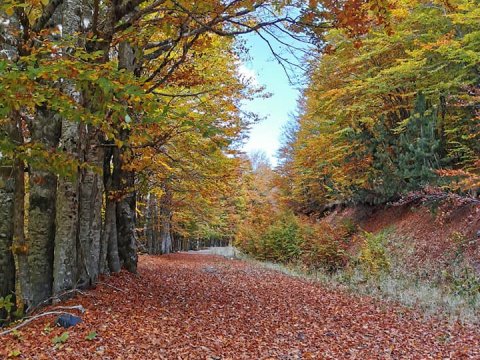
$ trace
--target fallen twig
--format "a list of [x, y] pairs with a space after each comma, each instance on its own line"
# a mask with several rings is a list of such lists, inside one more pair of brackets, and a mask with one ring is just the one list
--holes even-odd
[[78, 310], [81, 314], [85, 313], [86, 310], [85, 309], [82, 305], [76, 305], [74, 306], [62, 306], [56, 307], [53, 309], [51, 310]]
[[73, 306], [60, 306], [55, 308], [50, 311], [36, 315], [24, 318], [24, 321], [18, 325], [12, 328], [2, 332], [0, 332], [0, 336], [6, 335], [22, 327], [39, 318], [50, 315], [62, 315], [66, 314], [74, 316], [74, 314], [64, 311], [55, 311], [58, 310], [78, 310], [81, 314], [85, 313], [85, 308], [81, 305], [77, 305]]
[[8, 334], [13, 332], [25, 326], [33, 321], [42, 317], [48, 316], [51, 315], [62, 315], [67, 314], [72, 316], [76, 316], [73, 314], [68, 312], [60, 311], [51, 311], [43, 313], [28, 318], [16, 326], [10, 329], [0, 332], [0, 336], [8, 335]]
[[123, 293], [127, 294], [127, 292], [119, 288], [114, 286], [107, 283], [101, 282], [97, 282], [97, 284], [101, 284], [114, 289], [115, 290], [119, 291]]
[[83, 296], [90, 296], [84, 292], [79, 290], [78, 288], [74, 288], [55, 295], [44, 300], [36, 306], [33, 308], [27, 310], [27, 314], [31, 314], [35, 312], [43, 307], [47, 306], [50, 302], [51, 301], [54, 303], [62, 301], [62, 299], [68, 298], [70, 294], [78, 293], [79, 294]]

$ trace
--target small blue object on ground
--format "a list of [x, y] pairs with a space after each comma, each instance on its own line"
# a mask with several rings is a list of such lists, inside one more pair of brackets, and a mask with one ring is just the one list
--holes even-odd
[[73, 315], [67, 314], [63, 314], [58, 317], [55, 323], [57, 325], [67, 328], [74, 326], [82, 322], [82, 318]]

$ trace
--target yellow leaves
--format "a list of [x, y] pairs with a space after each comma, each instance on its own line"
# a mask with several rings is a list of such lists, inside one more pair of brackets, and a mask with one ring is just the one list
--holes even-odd
[[13, 6], [9, 6], [11, 7], [7, 7], [5, 10], [5, 13], [9, 16], [13, 16], [15, 11], [15, 7]]
[[397, 20], [401, 20], [405, 19], [409, 15], [409, 11], [407, 8], [403, 7], [401, 8], [396, 8], [391, 11], [392, 17], [396, 19]]
[[115, 138], [114, 141], [116, 147], [121, 148], [124, 146], [124, 142], [120, 140], [117, 138]]

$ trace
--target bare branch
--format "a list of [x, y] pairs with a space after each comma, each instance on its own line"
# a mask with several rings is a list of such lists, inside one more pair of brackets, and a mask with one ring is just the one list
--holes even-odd
[[33, 33], [34, 32], [38, 32], [44, 28], [53, 15], [55, 11], [63, 2], [63, 0], [50, 0], [50, 1], [45, 7], [43, 10], [42, 14], [36, 21], [32, 28]]
[[159, 10], [158, 7], [159, 6], [166, 2], [166, 0], [157, 0], [152, 4], [132, 14], [132, 16], [125, 22], [119, 25], [115, 28], [115, 32], [119, 32], [127, 29], [132, 26], [135, 22], [139, 20], [144, 16]]
[[[49, 312], [42, 313], [28, 318], [16, 326], [7, 330], [0, 332], [0, 336], [4, 336], [9, 334], [27, 325], [35, 320], [36, 320], [43, 317], [53, 315], [67, 315], [76, 316], [73, 314], [68, 312], [60, 311], [47, 311]], [[78, 310], [82, 312], [82, 313], [85, 311], [83, 307], [79, 306], [75, 306], [77, 307], [70, 307], [70, 308]], [[81, 311], [79, 307], [81, 307]]]
[[195, 97], [209, 93], [210, 93], [216, 90], [214, 89], [209, 89], [211, 90], [206, 90], [194, 93], [175, 94], [169, 94], [156, 91], [154, 91], [154, 94], [161, 96], [170, 97], [174, 98], [177, 97]]
[[133, 12], [138, 6], [147, 1], [148, 0], [132, 0], [125, 2], [125, 3], [115, 7], [115, 19], [118, 21], [122, 19], [125, 16]]

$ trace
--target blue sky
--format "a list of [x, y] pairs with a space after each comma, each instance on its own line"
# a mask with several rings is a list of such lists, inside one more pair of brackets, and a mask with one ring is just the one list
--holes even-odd
[[[247, 153], [257, 150], [263, 150], [270, 157], [272, 164], [276, 164], [275, 156], [280, 144], [280, 140], [283, 126], [295, 112], [297, 107], [297, 101], [299, 94], [298, 85], [291, 85], [281, 65], [275, 60], [267, 45], [262, 39], [255, 35], [249, 34], [244, 37], [247, 46], [250, 50], [250, 60], [243, 62], [240, 71], [243, 75], [252, 78], [261, 85], [265, 86], [267, 92], [272, 94], [271, 98], [263, 99], [257, 99], [250, 101], [244, 103], [243, 110], [250, 111], [257, 113], [261, 117], [265, 119], [253, 126], [250, 132], [250, 136], [242, 149]], [[282, 55], [288, 56], [283, 51]]]

